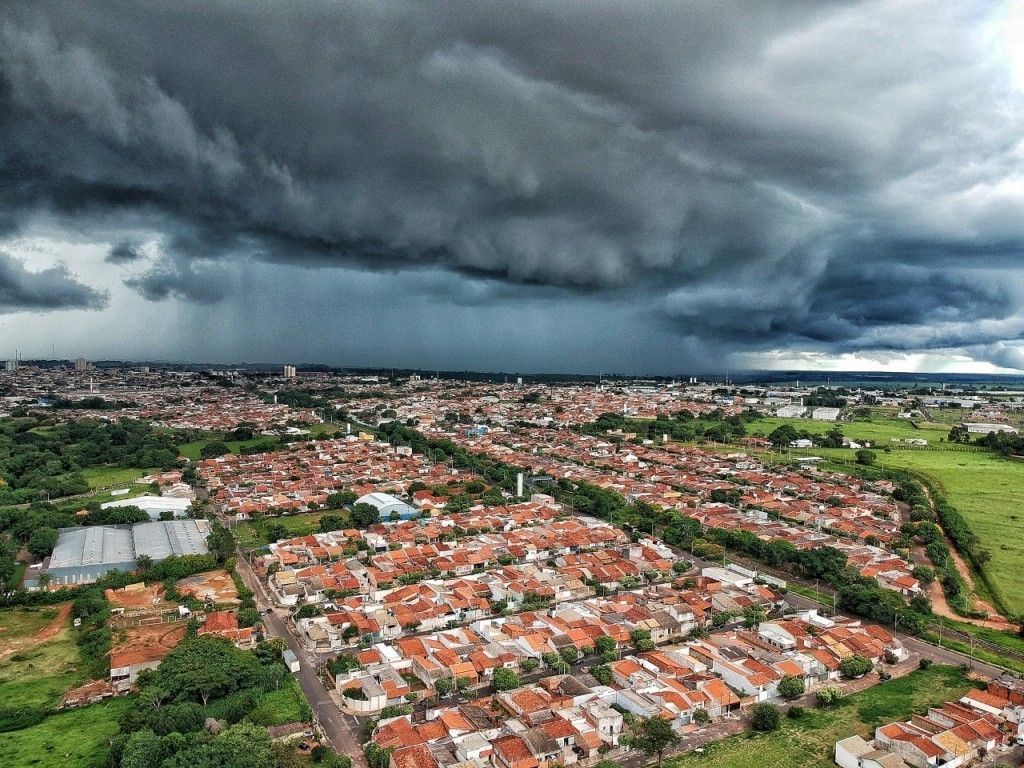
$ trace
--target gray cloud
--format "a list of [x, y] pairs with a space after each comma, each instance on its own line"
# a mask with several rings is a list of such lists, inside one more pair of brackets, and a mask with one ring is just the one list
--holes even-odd
[[[182, 9], [158, 2], [74, 4], [11, 1], [0, 12], [0, 207], [11, 228], [44, 212], [78, 228], [122, 218], [144, 223], [164, 244], [162, 257], [123, 282], [146, 298], [214, 304], [242, 288], [235, 269], [254, 260], [297, 268], [356, 267], [381, 276], [420, 271], [419, 295], [487, 310], [532, 298], [544, 306], [612, 302], [685, 341], [686, 354], [797, 347], [839, 351], [968, 348], [986, 360], [1020, 361], [1005, 350], [1024, 319], [1024, 283], [1006, 276], [1019, 268], [1024, 240], [1019, 144], [1024, 131], [1024, 104], [1000, 56], [996, 12], [985, 4], [954, 2], [770, 2], [730, 5], [592, 3], [585, 8], [525, 0], [483, 10], [471, 3], [248, 5], [217, 1]], [[106, 260], [130, 267], [138, 248], [122, 242]]]
[[216, 303], [228, 294], [232, 277], [228, 269], [219, 264], [202, 261], [195, 261], [173, 256], [162, 256], [142, 274], [126, 278], [124, 283], [150, 301], [161, 301], [173, 298], [204, 304]]
[[84, 309], [101, 309], [107, 305], [107, 294], [80, 283], [63, 265], [37, 271], [29, 271], [23, 262], [0, 250], [0, 313], [5, 313], [29, 310], [42, 311], [79, 308]]
[[144, 254], [140, 251], [138, 244], [128, 241], [121, 241], [113, 246], [107, 254], [105, 258], [106, 262], [117, 265], [122, 265], [134, 263], [145, 258]]

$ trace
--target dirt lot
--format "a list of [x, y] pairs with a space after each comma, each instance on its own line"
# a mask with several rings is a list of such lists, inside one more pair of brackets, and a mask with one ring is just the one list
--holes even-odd
[[116, 631], [113, 641], [112, 655], [127, 652], [147, 653], [151, 650], [161, 649], [168, 651], [177, 645], [186, 634], [187, 626], [185, 622], [174, 622], [121, 628]]
[[125, 612], [150, 611], [160, 612], [176, 607], [162, 599], [164, 591], [162, 585], [158, 583], [148, 586], [138, 582], [117, 590], [109, 589], [105, 590], [105, 597], [113, 608], [123, 608]]
[[209, 599], [216, 604], [235, 604], [239, 602], [237, 590], [233, 580], [226, 571], [219, 570], [200, 574], [179, 580], [176, 584], [177, 591], [184, 595], [190, 595], [196, 599], [204, 602]]

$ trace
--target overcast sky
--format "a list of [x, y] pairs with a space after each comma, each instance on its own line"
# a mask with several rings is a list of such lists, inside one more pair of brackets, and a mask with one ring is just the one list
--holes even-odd
[[491, 370], [682, 373], [751, 367], [971, 371], [1024, 370], [1024, 8], [1020, 2], [823, 2], [441, 2], [51, 2], [0, 3], [0, 358], [14, 355], [212, 361], [274, 361]]

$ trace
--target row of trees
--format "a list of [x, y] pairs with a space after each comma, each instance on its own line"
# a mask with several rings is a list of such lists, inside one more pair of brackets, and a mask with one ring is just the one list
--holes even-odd
[[747, 424], [759, 417], [752, 411], [741, 415], [726, 415], [719, 409], [695, 418], [690, 411], [683, 410], [672, 415], [660, 414], [654, 419], [632, 419], [618, 413], [604, 413], [593, 421], [578, 427], [581, 432], [595, 436], [606, 437], [608, 431], [620, 430], [629, 433], [635, 433], [638, 439], [660, 440], [663, 435], [668, 435], [671, 439], [690, 442], [698, 441], [731, 442], [747, 434]]

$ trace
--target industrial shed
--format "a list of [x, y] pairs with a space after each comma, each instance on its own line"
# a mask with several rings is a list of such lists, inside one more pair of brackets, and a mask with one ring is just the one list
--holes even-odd
[[130, 498], [122, 499], [101, 504], [101, 509], [120, 508], [131, 506], [138, 507], [149, 516], [151, 520], [159, 520], [161, 513], [169, 512], [176, 518], [182, 518], [186, 517], [192, 502], [190, 498], [167, 496], [144, 495]]
[[157, 562], [171, 555], [187, 555], [208, 554], [206, 539], [210, 531], [208, 522], [204, 520], [173, 520], [114, 526], [89, 526], [60, 529], [58, 540], [46, 570], [53, 584], [71, 584], [90, 583], [113, 570], [128, 571], [136, 569], [138, 557], [145, 555]]
[[392, 512], [398, 512], [398, 519], [405, 520], [418, 516], [419, 511], [414, 507], [389, 494], [374, 492], [361, 497], [355, 502], [369, 504], [377, 508], [382, 522], [386, 522], [390, 519]]

